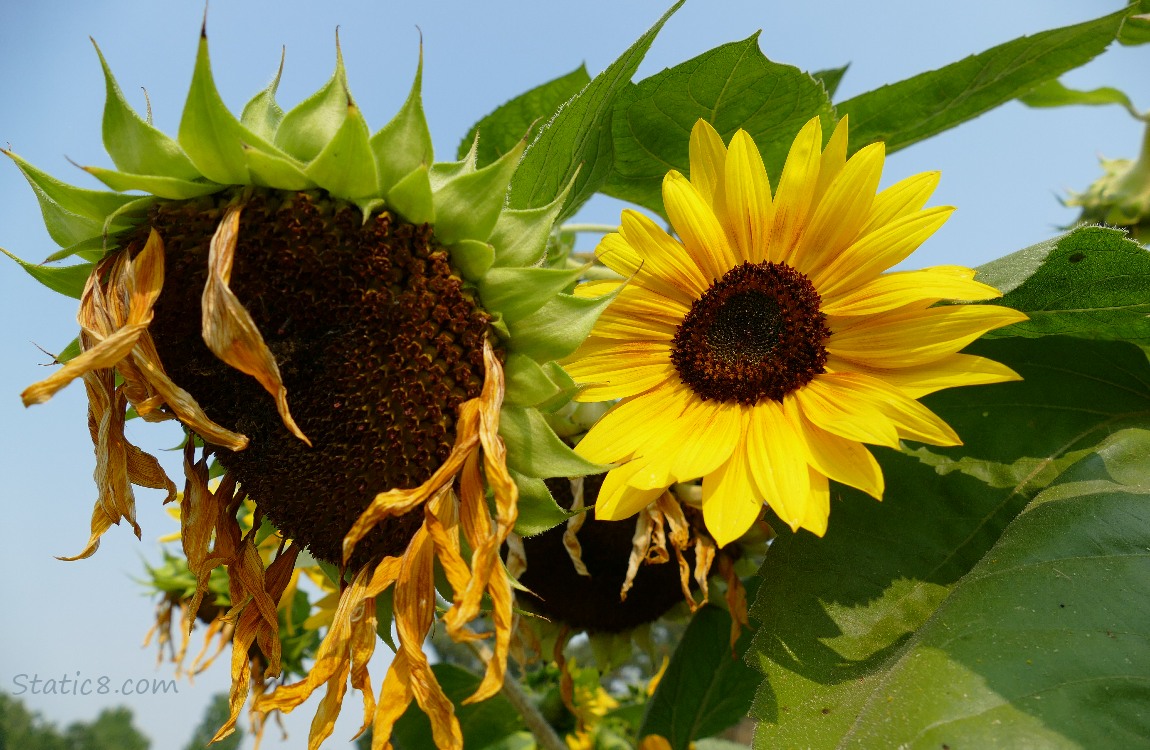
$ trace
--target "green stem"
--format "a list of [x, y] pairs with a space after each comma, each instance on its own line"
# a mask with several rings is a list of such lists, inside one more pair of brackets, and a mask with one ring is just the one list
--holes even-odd
[[[508, 700], [523, 719], [525, 724], [534, 737], [542, 750], [568, 750], [566, 745], [513, 677], [506, 675], [500, 692]], [[494, 657], [489, 647], [481, 643], [467, 643], [483, 662], [487, 662]]]
[[612, 225], [585, 223], [570, 223], [561, 225], [560, 232], [579, 233], [598, 233], [603, 234], [615, 232], [619, 230], [618, 225]]

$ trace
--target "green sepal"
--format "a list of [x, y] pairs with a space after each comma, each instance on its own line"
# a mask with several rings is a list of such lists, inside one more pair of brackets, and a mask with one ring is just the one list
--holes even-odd
[[243, 127], [222, 102], [211, 72], [206, 33], [201, 31], [193, 77], [179, 126], [178, 141], [184, 151], [203, 175], [214, 182], [227, 185], [248, 185], [250, 181], [242, 144], [257, 140], [255, 134]]
[[104, 254], [104, 238], [100, 236], [94, 236], [59, 250], [47, 257], [42, 263], [44, 264], [56, 262], [72, 256], [77, 255], [87, 260], [95, 260]]
[[76, 299], [80, 298], [86, 283], [95, 264], [87, 263], [69, 266], [51, 267], [28, 263], [0, 247], [0, 251], [16, 262], [28, 273], [39, 282], [53, 291]]
[[572, 477], [605, 472], [610, 467], [590, 462], [579, 456], [556, 435], [540, 412], [533, 408], [505, 405], [501, 411], [499, 433], [507, 445], [507, 466], [528, 476], [544, 478], [551, 477]]
[[429, 173], [433, 191], [437, 192], [450, 181], [464, 175], [475, 172], [478, 147], [478, 136], [467, 155], [462, 160], [455, 162], [434, 163], [430, 166]]
[[583, 274], [585, 267], [570, 269], [559, 269], [535, 267], [521, 268], [491, 268], [479, 283], [480, 296], [486, 309], [500, 311], [506, 323], [511, 324], [538, 310], [558, 293], [575, 283]]
[[78, 356], [82, 353], [78, 336], [76, 337], [58, 354], [55, 357], [56, 362], [61, 364], [65, 363]]
[[553, 398], [560, 393], [560, 386], [553, 382], [544, 367], [526, 355], [513, 353], [508, 356], [504, 366], [504, 372], [506, 387], [504, 400], [506, 404], [517, 406], [531, 407]]
[[240, 119], [241, 124], [257, 135], [269, 141], [274, 140], [275, 135], [284, 117], [284, 112], [277, 102], [275, 97], [282, 74], [284, 62], [285, 52], [281, 49], [281, 59], [276, 73], [270, 84], [263, 90], [257, 94], [247, 103], [242, 111]]
[[386, 204], [401, 216], [413, 224], [434, 223], [436, 217], [434, 199], [427, 165], [421, 165], [408, 174], [392, 187], [386, 196]]
[[566, 521], [572, 514], [559, 506], [544, 481], [540, 478], [526, 476], [512, 469], [508, 469], [519, 490], [518, 505], [519, 513], [514, 529], [515, 533], [525, 537], [535, 536], [551, 529]]
[[280, 156], [245, 146], [244, 152], [252, 184], [289, 191], [300, 191], [313, 189], [318, 185], [306, 174], [298, 163], [288, 157]]
[[377, 623], [376, 631], [380, 638], [390, 647], [393, 652], [398, 652], [398, 647], [394, 640], [392, 633], [392, 628], [394, 617], [394, 587], [390, 586], [375, 597]]
[[477, 282], [484, 277], [494, 262], [494, 248], [488, 243], [479, 240], [469, 239], [463, 239], [449, 246], [450, 259], [453, 267], [466, 279], [473, 282]]
[[489, 239], [497, 249], [496, 266], [521, 267], [533, 265], [541, 259], [546, 251], [547, 241], [578, 175], [577, 171], [564, 189], [550, 204], [534, 209], [506, 209], [501, 213]]
[[519, 321], [507, 324], [512, 335], [510, 346], [511, 351], [524, 353], [541, 362], [560, 359], [573, 352], [586, 339], [599, 316], [619, 292], [617, 290], [598, 298], [584, 298], [566, 294], [558, 294], [535, 312]]
[[431, 137], [422, 106], [421, 92], [422, 78], [422, 46], [415, 78], [408, 97], [393, 119], [372, 136], [370, 142], [379, 176], [379, 192], [385, 194], [407, 175], [421, 166], [430, 166], [434, 160]]
[[492, 233], [504, 204], [507, 188], [526, 145], [526, 141], [520, 141], [517, 146], [486, 167], [451, 179], [435, 190], [437, 215], [436, 234], [446, 245], [466, 238], [486, 240]]
[[337, 32], [336, 41], [336, 68], [328, 82], [317, 91], [294, 107], [284, 115], [275, 134], [274, 145], [305, 163], [319, 158], [343, 127], [349, 114], [350, 101], [344, 65]]
[[101, 234], [107, 217], [126, 204], [135, 200], [139, 197], [76, 187], [63, 182], [34, 167], [16, 154], [6, 149], [0, 150], [13, 160], [32, 187], [38, 199], [46, 227], [53, 240], [62, 247], [67, 247]]
[[89, 173], [114, 190], [121, 191], [140, 190], [161, 198], [175, 200], [185, 200], [218, 192], [227, 186], [212, 182], [195, 182], [174, 177], [156, 176], [149, 174], [132, 174], [96, 167], [83, 167], [84, 171]]
[[559, 409], [566, 405], [583, 387], [575, 382], [570, 376], [558, 363], [551, 361], [542, 365], [544, 371], [548, 377], [559, 389], [558, 393], [549, 399], [534, 405], [539, 411], [549, 413]]
[[159, 175], [186, 180], [194, 180], [202, 176], [177, 142], [140, 117], [128, 104], [105, 59], [96, 42], [92, 39], [103, 70], [106, 86], [106, 96], [102, 125], [103, 143], [117, 170], [128, 174]]
[[359, 108], [350, 99], [345, 106], [345, 114], [342, 124], [322, 149], [308, 165], [305, 170], [307, 176], [336, 197], [352, 200], [376, 196], [378, 181], [375, 164], [370, 145], [370, 131]]

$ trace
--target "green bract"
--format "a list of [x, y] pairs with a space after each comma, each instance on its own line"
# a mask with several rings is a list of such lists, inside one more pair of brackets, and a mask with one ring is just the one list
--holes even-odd
[[121, 233], [134, 228], [157, 201], [186, 201], [244, 185], [289, 192], [324, 190], [330, 197], [355, 203], [366, 218], [383, 211], [412, 224], [432, 224], [436, 241], [448, 251], [452, 266], [489, 315], [507, 369], [506, 404], [499, 427], [520, 492], [521, 532], [538, 533], [566, 518], [540, 479], [591, 473], [604, 468], [579, 459], [554, 433], [540, 412], [562, 408], [573, 392], [572, 383], [553, 361], [574, 351], [612, 297], [589, 300], [566, 294], [581, 271], [547, 266], [546, 247], [571, 185], [547, 206], [517, 210], [504, 207], [509, 184], [527, 144], [524, 139], [488, 166], [476, 167], [477, 141], [462, 161], [436, 164], [420, 97], [422, 57], [409, 96], [393, 119], [373, 134], [350, 92], [337, 38], [336, 68], [329, 82], [286, 113], [274, 100], [283, 64], [270, 85], [249, 100], [238, 119], [223, 102], [213, 80], [206, 33], [201, 33], [194, 71], [176, 139], [161, 132], [129, 106], [102, 53], [97, 49], [106, 84], [102, 139], [115, 168], [83, 167], [112, 191], [91, 190], [65, 184], [5, 149], [35, 190], [50, 237], [61, 247], [47, 262], [78, 256], [86, 262], [64, 267], [33, 265], [12, 256], [32, 276], [53, 290], [79, 299], [96, 262], [118, 248]]

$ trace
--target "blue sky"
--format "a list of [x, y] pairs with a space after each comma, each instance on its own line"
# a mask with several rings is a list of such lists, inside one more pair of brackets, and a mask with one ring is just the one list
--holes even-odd
[[[154, 491], [137, 492], [142, 542], [126, 528], [112, 528], [95, 557], [71, 564], [52, 557], [77, 552], [85, 543], [94, 493], [92, 448], [86, 431], [83, 388], [76, 384], [45, 405], [24, 410], [17, 394], [47, 373], [38, 345], [57, 351], [75, 335], [75, 304], [38, 286], [5, 259], [0, 262], [0, 548], [0, 691], [17, 692], [16, 675], [134, 678], [169, 678], [170, 667], [155, 668], [155, 652], [138, 646], [153, 617], [153, 604], [131, 578], [142, 574], [141, 560], [158, 558], [157, 538], [175, 529]], [[223, 97], [236, 111], [272, 78], [283, 44], [288, 56], [278, 99], [287, 108], [327, 81], [334, 63], [334, 31], [338, 25], [351, 88], [374, 130], [390, 118], [410, 87], [421, 29], [425, 52], [424, 101], [437, 153], [448, 159], [470, 126], [499, 103], [583, 63], [594, 76], [664, 12], [667, 0], [587, 0], [565, 4], [512, 0], [484, 3], [315, 2], [251, 0], [213, 4], [208, 19], [213, 65]], [[107, 0], [97, 3], [7, 3], [0, 34], [0, 140], [34, 164], [75, 184], [96, 186], [67, 161], [109, 166], [99, 139], [104, 83], [88, 35], [97, 39], [130, 101], [141, 109], [146, 88], [158, 127], [174, 134], [190, 78], [202, 13], [198, 3], [158, 4], [141, 0]], [[900, 0], [875, 3], [828, 0], [818, 4], [723, 0], [689, 0], [658, 37], [637, 79], [762, 29], [760, 44], [767, 57], [813, 70], [851, 63], [837, 100], [943, 65], [1020, 35], [1096, 17], [1119, 6], [1102, 0], [1026, 0], [929, 4]], [[1141, 128], [1118, 108], [1035, 110], [1009, 104], [977, 120], [889, 158], [884, 183], [921, 171], [941, 169], [943, 179], [933, 203], [958, 205], [956, 215], [911, 261], [912, 266], [952, 263], [975, 265], [1049, 237], [1076, 215], [1055, 199], [1069, 188], [1082, 189], [1098, 176], [1097, 155], [1134, 157]], [[174, 696], [20, 696], [33, 708], [59, 723], [91, 718], [104, 706], [126, 703], [158, 750], [182, 748], [210, 695], [227, 687], [226, 666], [219, 665]], [[0, 163], [0, 246], [30, 260], [42, 259], [55, 249], [42, 225], [35, 198], [15, 166]], [[1150, 107], [1147, 50], [1115, 48], [1065, 80], [1072, 86], [1120, 86], [1143, 108]], [[180, 440], [174, 427], [132, 424], [129, 436], [146, 449], [160, 452]], [[302, 746], [315, 701], [287, 719], [292, 741], [281, 744], [273, 728], [265, 748]], [[616, 223], [621, 203], [596, 198], [578, 220]], [[351, 695], [330, 747], [340, 747], [355, 730], [358, 699]], [[172, 477], [180, 477], [176, 454], [162, 454]]]

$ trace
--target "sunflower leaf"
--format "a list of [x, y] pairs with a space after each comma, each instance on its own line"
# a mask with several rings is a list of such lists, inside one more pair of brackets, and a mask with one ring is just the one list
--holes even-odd
[[[989, 553], [1013, 518], [1044, 488], [1121, 428], [1150, 429], [1150, 363], [1142, 350], [1128, 343], [1051, 336], [1039, 340], [1020, 339], [979, 341], [967, 351], [997, 360], [1022, 374], [1024, 381], [935, 393], [923, 403], [954, 427], [966, 444], [955, 448], [916, 447], [903, 453], [874, 448], [889, 487], [881, 504], [849, 488], [833, 486], [831, 524], [825, 539], [788, 531], [782, 524], [764, 563], [765, 575], [751, 614], [762, 623], [748, 657], [766, 676], [751, 712], [761, 722], [756, 740], [766, 746], [840, 747], [848, 744], [871, 745], [849, 739], [865, 725], [855, 721], [858, 714], [901, 716], [931, 703], [943, 707], [962, 692], [948, 693], [950, 683], [934, 676], [917, 684], [921, 696], [887, 702], [886, 683], [931, 615], [980, 559], [990, 566], [997, 555]], [[967, 623], [1000, 618], [1017, 603], [1009, 598], [984, 602], [980, 615]], [[1003, 649], [987, 653], [984, 663], [967, 663], [971, 670], [987, 677], [1013, 645], [1003, 644]], [[997, 731], [996, 714], [973, 712], [963, 731]], [[968, 738], [947, 744], [977, 747], [984, 743]], [[1126, 710], [1120, 700], [1101, 712]]]
[[1074, 105], [1086, 105], [1093, 106], [1115, 104], [1122, 106], [1135, 117], [1141, 116], [1126, 93], [1112, 87], [1102, 87], [1090, 90], [1070, 89], [1057, 80], [1049, 80], [1019, 98], [1020, 101], [1028, 106], [1041, 108]]
[[769, 175], [779, 175], [794, 137], [804, 124], [817, 114], [828, 133], [834, 123], [834, 111], [823, 85], [800, 69], [768, 60], [759, 49], [757, 33], [744, 40], [725, 44], [641, 81], [620, 96], [613, 120], [614, 167], [602, 192], [632, 202], [663, 214], [662, 181], [671, 168], [689, 174], [688, 146], [691, 129], [700, 117], [713, 124], [726, 143], [740, 127], [751, 135], [761, 151]]
[[581, 476], [606, 471], [607, 467], [587, 461], [579, 456], [556, 435], [540, 412], [535, 409], [508, 405], [501, 412], [499, 434], [507, 444], [507, 463], [509, 467], [525, 475], [540, 478]]
[[176, 142], [144, 120], [128, 105], [98, 45], [92, 40], [101, 64], [105, 78], [106, 94], [102, 125], [104, 146], [119, 172], [134, 174], [162, 176], [191, 181], [202, 176]]
[[[1150, 453], [1150, 430], [1115, 432], [1098, 450], [1067, 470], [1008, 527], [996, 545], [956, 586], [936, 613], [895, 656], [885, 679], [870, 689], [871, 695], [839, 743], [868, 747], [895, 747], [911, 739], [924, 746], [1134, 747], [1145, 739], [1145, 708], [1150, 695], [1141, 666], [1150, 663], [1150, 644], [1143, 627], [1150, 615], [1150, 556], [1150, 478], [1145, 459]], [[1082, 706], [1092, 706], [1088, 718], [1081, 713]]]
[[750, 707], [753, 690], [759, 681], [759, 675], [741, 659], [750, 641], [750, 634], [746, 630], [733, 650], [730, 645], [731, 617], [724, 609], [707, 604], [696, 612], [676, 648], [669, 664], [646, 708], [638, 733], [640, 737], [656, 734], [666, 738], [674, 750], [687, 750], [695, 740], [717, 734], [741, 720]]
[[429, 170], [426, 165], [422, 165], [405, 176], [389, 190], [386, 196], [386, 204], [400, 215], [413, 224], [435, 223], [435, 214], [433, 192], [429, 176]]
[[839, 113], [850, 115], [850, 152], [881, 139], [890, 153], [955, 126], [1028, 92], [1037, 86], [1087, 62], [1105, 50], [1115, 38], [1131, 10], [1127, 8], [1090, 21], [1017, 38], [933, 71], [926, 72], [854, 97], [837, 105]]
[[810, 75], [822, 84], [829, 98], [833, 98], [842, 79], [849, 68], [849, 63], [839, 68], [825, 69], [811, 72]]
[[350, 101], [345, 70], [337, 32], [336, 45], [336, 68], [328, 82], [317, 91], [302, 101], [285, 114], [275, 132], [274, 145], [305, 164], [316, 159], [342, 128], [349, 114]]
[[526, 137], [528, 142], [534, 139], [559, 108], [587, 85], [591, 80], [584, 64], [571, 72], [540, 85], [512, 99], [500, 106], [473, 125], [458, 147], [458, 158], [464, 158], [479, 135], [477, 159], [479, 165], [484, 166], [495, 161]]
[[1060, 237], [1035, 245], [979, 267], [976, 279], [1005, 291], [1004, 297], [993, 302], [1026, 312], [1031, 319], [993, 332], [990, 337], [1071, 335], [1086, 338], [1124, 340], [1150, 346], [1150, 250], [1129, 239], [1122, 230], [1090, 226], [1076, 229]]
[[421, 92], [422, 70], [422, 50], [421, 46], [418, 66], [411, 90], [402, 107], [392, 120], [371, 137], [371, 146], [376, 162], [379, 176], [380, 192], [387, 193], [397, 183], [419, 167], [430, 167], [434, 160], [432, 142], [422, 105]]
[[95, 263], [86, 263], [69, 266], [53, 267], [33, 264], [26, 262], [1, 247], [0, 252], [6, 255], [21, 266], [28, 273], [43, 285], [56, 292], [79, 300]]
[[631, 85], [630, 81], [662, 26], [686, 1], [678, 0], [658, 21], [616, 60], [571, 99], [543, 129], [525, 154], [511, 186], [509, 197], [511, 208], [534, 208], [550, 203], [574, 176], [577, 180], [569, 203], [563, 210], [561, 218], [571, 215], [601, 187], [610, 174], [614, 156], [611, 140], [611, 120], [615, 103], [620, 94]]

